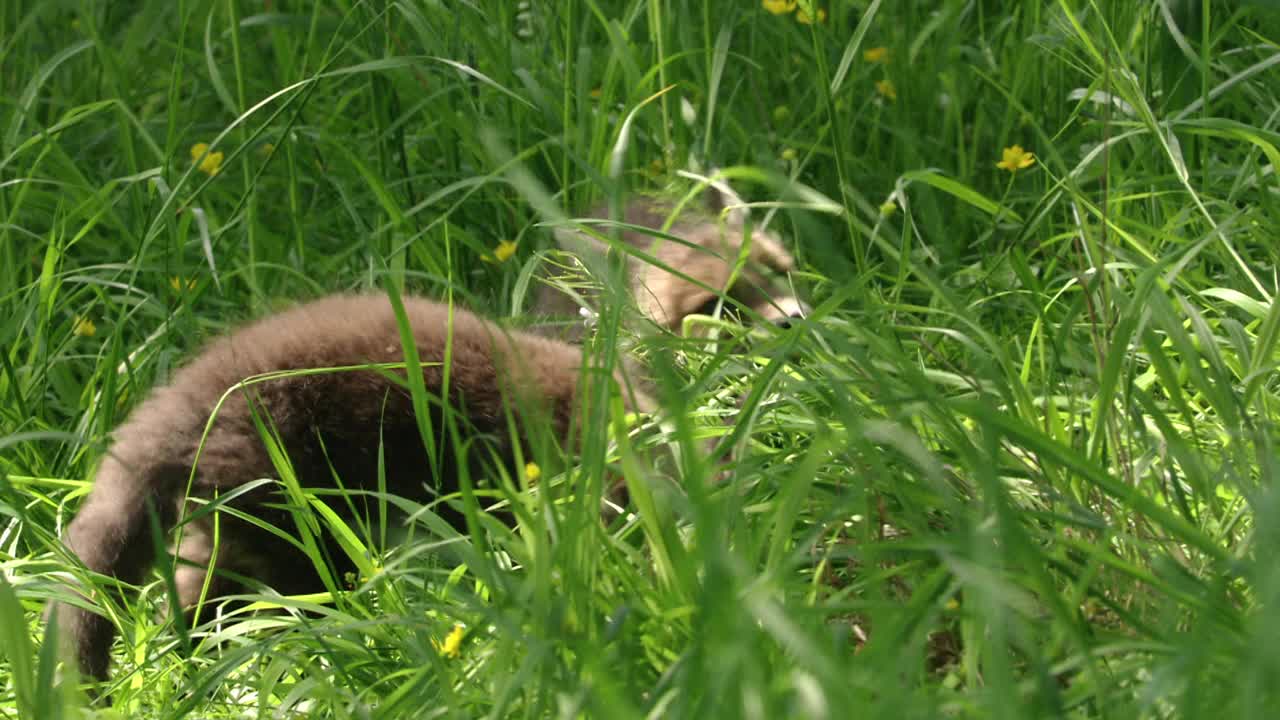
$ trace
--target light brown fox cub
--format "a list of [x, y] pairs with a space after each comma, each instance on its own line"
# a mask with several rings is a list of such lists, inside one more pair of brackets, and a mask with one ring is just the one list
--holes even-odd
[[[794, 268], [794, 260], [775, 235], [755, 226], [748, 237], [745, 210], [727, 210], [721, 218], [696, 210], [683, 213], [664, 231], [671, 208], [656, 202], [637, 201], [627, 205], [618, 221], [622, 224], [621, 240], [627, 251], [623, 273], [626, 289], [640, 315], [666, 330], [680, 332], [685, 318], [694, 314], [708, 315], [721, 303], [724, 316], [764, 320], [784, 325], [808, 311], [780, 280]], [[590, 287], [574, 286], [574, 273], [568, 273], [568, 282], [555, 282], [555, 272], [545, 272], [536, 294], [533, 314], [544, 319], [535, 329], [543, 334], [575, 341], [582, 339], [583, 324], [580, 312], [593, 313], [599, 300]], [[564, 249], [601, 270], [608, 245], [584, 232], [559, 231], [556, 236]], [[605, 222], [591, 227], [591, 231], [608, 237], [612, 226]], [[723, 204], [742, 202], [730, 194], [719, 194], [713, 199]], [[602, 220], [609, 218], [606, 210], [597, 210], [592, 217]]]

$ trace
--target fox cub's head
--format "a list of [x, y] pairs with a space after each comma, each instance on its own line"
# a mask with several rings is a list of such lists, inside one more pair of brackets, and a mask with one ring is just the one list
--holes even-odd
[[785, 280], [795, 261], [776, 236], [758, 227], [749, 228], [741, 201], [722, 190], [715, 199], [727, 210], [685, 210], [672, 221], [672, 207], [654, 201], [634, 200], [625, 207], [617, 227], [607, 222], [607, 210], [591, 215], [602, 223], [557, 232], [557, 240], [566, 253], [552, 256], [544, 266], [535, 301], [534, 314], [547, 320], [544, 330], [568, 339], [581, 338], [584, 314], [590, 318], [598, 302], [597, 283], [585, 276], [603, 274], [608, 244], [599, 237], [609, 237], [617, 228], [625, 256], [623, 270], [628, 292], [641, 316], [668, 330], [681, 333], [689, 315], [712, 315], [718, 308], [722, 317], [746, 323], [765, 321], [784, 325], [806, 313], [807, 307], [793, 295]]

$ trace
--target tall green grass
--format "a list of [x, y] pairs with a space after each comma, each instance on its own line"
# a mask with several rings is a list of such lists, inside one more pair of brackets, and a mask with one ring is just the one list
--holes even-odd
[[[548, 226], [629, 190], [684, 197], [693, 186], [676, 171], [721, 167], [795, 249], [812, 317], [732, 358], [661, 339], [649, 345], [671, 426], [610, 446], [595, 436], [581, 462], [512, 497], [527, 508], [516, 531], [479, 516], [465, 535], [422, 513], [412, 533], [336, 599], [275, 600], [306, 612], [211, 617], [192, 633], [190, 651], [158, 611], [163, 582], [123, 606], [115, 678], [88, 707], [105, 717], [936, 717], [1272, 717], [1280, 702], [1277, 441], [1277, 242], [1280, 232], [1280, 19], [1265, 2], [839, 2], [815, 25], [739, 1], [322, 3], [162, 0], [104, 4], [15, 0], [0, 5], [0, 716], [56, 718], [89, 701], [56, 681], [39, 611], [74, 566], [54, 540], [84, 494], [112, 427], [203, 340], [245, 318], [333, 290], [394, 287], [447, 299], [518, 323], [531, 265], [552, 242]], [[607, 466], [633, 485], [632, 520], [601, 526], [588, 492], [561, 504], [571, 487], [598, 487]], [[724, 433], [720, 465], [687, 451], [678, 469], [650, 467], [647, 447], [671, 441], [696, 452], [702, 433]], [[1013, 144], [1035, 153], [1035, 164], [1011, 173], [995, 165]], [[192, 162], [196, 142], [222, 155], [216, 176]], [[439, 650], [457, 624], [465, 628], [456, 655]], [[519, 246], [506, 262], [487, 262], [502, 240]], [[616, 344], [616, 318], [593, 351]]]

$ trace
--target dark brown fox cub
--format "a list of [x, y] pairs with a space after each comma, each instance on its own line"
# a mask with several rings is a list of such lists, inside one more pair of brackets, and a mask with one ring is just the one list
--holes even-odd
[[[541, 427], [552, 441], [563, 442], [581, 406], [579, 391], [583, 354], [578, 347], [545, 338], [504, 330], [468, 312], [423, 299], [405, 298], [405, 308], [428, 396], [438, 399], [429, 413], [438, 451], [434, 462], [424, 440], [401, 369], [346, 370], [342, 367], [405, 361], [394, 308], [384, 295], [347, 295], [321, 299], [259, 321], [213, 342], [165, 386], [152, 393], [115, 432], [115, 441], [99, 468], [91, 494], [67, 529], [65, 542], [89, 570], [133, 585], [141, 582], [157, 557], [153, 517], [165, 535], [177, 524], [185, 499], [208, 500], [234, 492], [258, 479], [281, 476], [263, 440], [262, 427], [276, 438], [301, 486], [377, 490], [381, 479], [390, 493], [422, 501], [456, 490], [462, 464], [479, 474], [499, 463], [510, 469], [515, 449], [508, 419], [514, 416], [522, 445]], [[183, 525], [175, 576], [179, 599], [185, 609], [197, 604], [212, 559], [210, 597], [226, 594], [229, 574], [264, 581], [285, 594], [319, 590], [313, 565], [289, 543], [253, 524], [223, 513], [217, 558], [212, 558], [212, 525], [209, 516]], [[74, 652], [83, 674], [106, 678], [114, 627], [106, 617], [62, 603], [56, 610], [65, 647]], [[276, 487], [264, 486], [235, 497], [230, 506], [286, 531], [294, 524]], [[238, 385], [263, 373], [338, 367], [332, 372], [305, 372]], [[462, 428], [459, 443], [440, 429], [450, 426]], [[337, 499], [329, 504], [341, 514], [348, 504]], [[644, 410], [649, 401], [640, 398], [629, 406]], [[446, 508], [438, 511], [453, 523], [460, 521]], [[445, 388], [445, 348], [451, 353]], [[454, 448], [469, 448], [461, 458]], [[199, 507], [187, 501], [188, 514]]]

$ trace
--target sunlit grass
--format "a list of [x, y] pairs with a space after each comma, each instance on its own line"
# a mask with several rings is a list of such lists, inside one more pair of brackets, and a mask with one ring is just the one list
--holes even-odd
[[[666, 338], [646, 343], [669, 422], [628, 437], [596, 428], [577, 467], [539, 456], [540, 488], [509, 497], [524, 521], [516, 530], [478, 512], [462, 534], [429, 511], [338, 598], [253, 598], [294, 612], [207, 616], [187, 653], [161, 613], [162, 581], [122, 608], [114, 678], [92, 704], [134, 717], [1247, 717], [1269, 717], [1280, 707], [1276, 548], [1277, 268], [1280, 23], [1266, 3], [906, 2], [693, 2], [267, 3], [146, 0], [124, 6], [20, 1], [0, 5], [0, 614], [0, 715], [49, 718], [84, 700], [57, 685], [39, 611], [72, 565], [53, 540], [74, 512], [113, 426], [206, 338], [240, 321], [328, 291], [400, 287], [504, 317], [526, 304], [530, 265], [551, 242], [550, 227], [629, 190], [686, 198], [695, 186], [676, 171], [724, 169], [801, 260], [793, 279], [815, 308], [809, 320], [756, 339], [745, 356], [727, 357]], [[632, 516], [602, 526], [595, 511], [606, 471], [632, 485]], [[606, 313], [595, 351], [617, 344], [617, 319]], [[698, 436], [717, 434], [723, 457], [709, 462]], [[681, 447], [680, 461], [654, 461], [656, 445]]]

